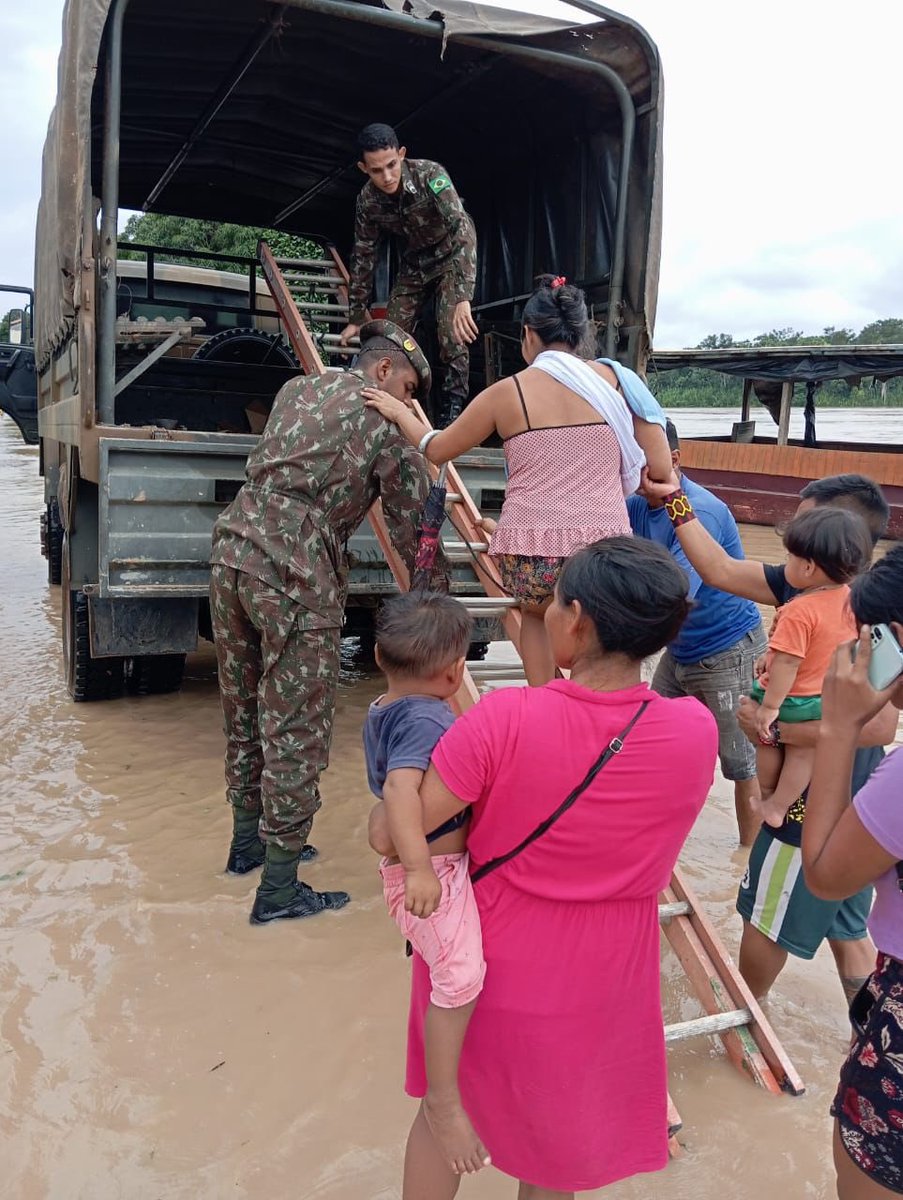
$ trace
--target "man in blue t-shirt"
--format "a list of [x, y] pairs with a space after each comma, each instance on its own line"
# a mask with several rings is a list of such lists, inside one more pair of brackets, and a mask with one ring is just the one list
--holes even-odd
[[[800, 844], [806, 802], [802, 798], [788, 812], [779, 830], [764, 823], [755, 841], [739, 891], [737, 905], [744, 922], [739, 958], [740, 972], [758, 999], [766, 995], [786, 963], [788, 954], [810, 960], [824, 940], [828, 941], [845, 993], [851, 1000], [874, 968], [876, 950], [867, 932], [866, 921], [873, 897], [870, 887], [843, 901], [822, 901], [810, 892], [803, 877]], [[675, 530], [685, 552], [705, 582], [760, 603], [780, 607], [797, 594], [786, 581], [785, 566], [731, 558], [709, 534], [702, 521], [690, 519]], [[878, 485], [863, 475], [845, 474], [812, 481], [802, 488], [796, 515], [821, 505], [834, 505], [857, 513], [865, 520], [875, 545], [886, 530], [890, 511]], [[862, 729], [852, 772], [851, 793], [860, 789], [883, 756], [883, 747], [894, 740], [899, 713], [890, 703]], [[777, 723], [781, 741], [814, 748], [819, 735], [820, 722]], [[754, 736], [755, 702], [747, 698], [741, 705], [738, 720]], [[665, 496], [679, 481], [673, 480], [661, 485], [649, 483], [649, 488]]]
[[[635, 495], [626, 500], [633, 533], [665, 546], [688, 575], [694, 606], [676, 639], [666, 649], [656, 669], [652, 684], [653, 689], [666, 697], [693, 696], [706, 705], [718, 722], [720, 765], [725, 778], [734, 783], [735, 803], [741, 845], [751, 845], [762, 821], [757, 810], [759, 798], [755, 749], [738, 724], [737, 715], [741, 698], [748, 695], [754, 681], [754, 664], [768, 644], [756, 604], [704, 583], [684, 552], [660, 499]], [[665, 426], [674, 468], [700, 522], [728, 556], [742, 561], [744, 554], [737, 525], [728, 505], [680, 472], [680, 445], [675, 425], [669, 420]]]

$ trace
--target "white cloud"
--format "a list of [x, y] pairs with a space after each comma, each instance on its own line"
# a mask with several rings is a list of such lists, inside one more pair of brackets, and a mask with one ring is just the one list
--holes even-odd
[[[814, 333], [827, 325], [860, 325], [883, 316], [903, 316], [903, 169], [898, 148], [900, 48], [903, 43], [903, 1], [863, 0], [853, 8], [839, 0], [758, 0], [754, 6], [710, 0], [612, 0], [649, 31], [660, 49], [665, 80], [665, 159], [663, 252], [656, 344], [662, 347], [694, 344], [711, 331], [746, 336], [788, 325]], [[0, 184], [0, 280], [28, 283], [32, 274], [34, 210], [38, 199], [41, 148], [54, 93], [62, 0], [32, 0], [27, 7], [4, 4], [0, 24], [5, 66], [0, 75], [0, 155], [5, 167]], [[558, 15], [568, 10], [550, 0], [525, 0], [505, 5]]]

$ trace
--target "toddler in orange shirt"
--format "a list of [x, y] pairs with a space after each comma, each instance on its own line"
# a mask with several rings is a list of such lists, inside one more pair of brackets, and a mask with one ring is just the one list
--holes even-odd
[[784, 531], [783, 542], [788, 554], [785, 578], [799, 593], [779, 610], [771, 630], [764, 670], [750, 693], [760, 706], [757, 715], [757, 772], [762, 796], [761, 813], [766, 823], [779, 828], [790, 806], [803, 794], [811, 778], [814, 748], [780, 745], [776, 721], [797, 722], [821, 719], [821, 686], [837, 646], [856, 637], [856, 627], [849, 605], [849, 581], [865, 569], [871, 557], [872, 543], [864, 522], [857, 514], [835, 507], [820, 507], [794, 518]]

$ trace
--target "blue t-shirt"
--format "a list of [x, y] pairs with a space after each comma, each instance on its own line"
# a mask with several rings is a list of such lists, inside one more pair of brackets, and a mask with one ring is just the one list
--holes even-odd
[[[695, 663], [728, 649], [759, 624], [760, 616], [754, 603], [705, 584], [687, 558], [664, 508], [651, 509], [643, 497], [634, 495], [626, 499], [628, 513], [634, 534], [662, 544], [673, 556], [689, 577], [691, 596], [696, 602], [676, 639], [667, 647], [674, 659], [681, 664]], [[736, 522], [728, 506], [704, 488], [683, 475], [682, 484], [697, 517], [709, 533], [731, 557], [741, 560], [745, 558]]]
[[454, 713], [446, 701], [433, 697], [411, 695], [402, 697], [386, 705], [375, 702], [370, 705], [363, 731], [363, 739], [369, 787], [374, 794], [382, 800], [384, 782], [389, 771], [406, 768], [426, 770], [429, 765], [433, 749], [454, 720]]

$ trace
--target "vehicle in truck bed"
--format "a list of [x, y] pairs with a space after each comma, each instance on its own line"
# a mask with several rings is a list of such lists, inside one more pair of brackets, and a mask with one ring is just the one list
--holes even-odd
[[[481, 245], [475, 309], [483, 334], [472, 355], [471, 393], [519, 366], [519, 315], [537, 272], [560, 271], [585, 288], [599, 328], [600, 347], [637, 367], [645, 360], [654, 319], [660, 236], [661, 82], [656, 48], [637, 25], [587, 0], [575, 6], [597, 18], [588, 26], [450, 1], [440, 16], [423, 0], [382, 6], [343, 0], [222, 0], [213, 19], [206, 0], [67, 0], [60, 74], [61, 90], [49, 129], [38, 223], [36, 342], [39, 420], [48, 530], [62, 584], [64, 662], [70, 691], [77, 700], [115, 695], [127, 680], [138, 693], [177, 687], [183, 661], [204, 628], [212, 523], [243, 481], [245, 459], [279, 386], [295, 372], [254, 261], [221, 255], [225, 274], [243, 275], [241, 300], [190, 289], [156, 248], [144, 247], [144, 273], [118, 258], [117, 227], [120, 206], [282, 230], [309, 238], [318, 251], [285, 269], [308, 292], [300, 306], [332, 370], [348, 365], [333, 332], [342, 307], [327, 285], [348, 249], [360, 176], [355, 165], [355, 131], [377, 116], [394, 122], [412, 151], [446, 164], [475, 220]], [[375, 605], [396, 587], [370, 534], [363, 529], [347, 546], [352, 570], [348, 628], [368, 638]], [[458, 464], [478, 504], [497, 513], [505, 487], [501, 452], [489, 448]], [[469, 565], [455, 564], [455, 590], [481, 589]], [[377, 278], [382, 295], [388, 291], [393, 263], [388, 247]]]

